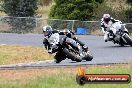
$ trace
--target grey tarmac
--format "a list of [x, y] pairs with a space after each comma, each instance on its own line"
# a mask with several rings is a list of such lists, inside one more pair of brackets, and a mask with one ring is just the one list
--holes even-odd
[[[54, 63], [53, 59], [52, 61], [45, 62], [45, 61], [30, 63], [21, 64], [21, 66], [34, 67], [39, 67], [56, 66], [68, 66], [85, 65], [89, 65], [104, 64], [108, 64], [125, 63], [131, 63], [132, 61], [132, 47], [128, 46], [122, 47], [117, 44], [113, 44], [112, 42], [104, 42], [103, 37], [103, 36], [86, 35], [76, 35], [79, 39], [85, 43], [89, 48], [89, 49], [93, 55], [93, 57], [94, 57], [92, 61], [87, 61], [77, 62], [77, 63], [67, 59], [58, 64]], [[0, 33], [0, 44], [12, 45], [16, 45], [31, 46], [43, 47], [42, 40], [43, 42], [43, 35], [41, 34], [21, 34], [5, 33]], [[20, 66], [18, 65], [9, 65], [12, 66]]]

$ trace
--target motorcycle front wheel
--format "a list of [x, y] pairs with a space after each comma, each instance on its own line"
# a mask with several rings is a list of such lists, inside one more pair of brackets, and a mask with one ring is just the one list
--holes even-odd
[[54, 57], [56, 63], [60, 63], [61, 61], [65, 59], [65, 57], [61, 55], [63, 55], [63, 54], [59, 52], [58, 51]]
[[82, 60], [79, 55], [77, 55], [73, 52], [72, 52], [66, 48], [65, 49], [64, 47], [63, 52], [66, 54], [67, 58], [71, 59], [72, 61], [81, 62]]
[[84, 52], [86, 53], [84, 57], [82, 59], [87, 61], [91, 61], [93, 59], [93, 55], [89, 52], [91, 51], [86, 51], [88, 52]]
[[128, 34], [125, 34], [123, 37], [130, 46], [132, 46], [132, 40], [129, 36]]

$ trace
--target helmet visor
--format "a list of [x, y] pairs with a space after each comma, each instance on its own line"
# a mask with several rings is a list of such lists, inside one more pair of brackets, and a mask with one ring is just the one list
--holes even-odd
[[104, 18], [104, 21], [108, 23], [110, 20], [110, 18]]
[[48, 36], [49, 33], [47, 31], [43, 31], [44, 36]]

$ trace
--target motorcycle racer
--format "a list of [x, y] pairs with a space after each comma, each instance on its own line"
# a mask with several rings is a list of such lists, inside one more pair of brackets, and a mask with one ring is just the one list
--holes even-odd
[[[118, 23], [122, 24], [122, 22], [118, 20], [116, 20], [109, 15], [111, 14], [104, 14], [102, 19], [101, 20], [101, 28], [104, 35], [104, 38], [105, 42], [109, 41], [109, 36], [108, 36], [110, 29], [111, 25], [115, 23], [116, 22], [120, 22]], [[126, 33], [128, 33], [128, 30], [124, 27], [126, 26], [123, 26]]]
[[[73, 47], [76, 49], [80, 49], [79, 48], [78, 46], [74, 40], [70, 38], [65, 35], [63, 37], [65, 38], [59, 38], [62, 37], [61, 35], [58, 31], [54, 31], [51, 26], [48, 25], [43, 27], [43, 32], [44, 36], [43, 43], [45, 47], [48, 51], [48, 53], [52, 54], [52, 48], [50, 43], [49, 42], [50, 37], [52, 36], [54, 38], [52, 35], [55, 34], [58, 36], [58, 40], [56, 40], [60, 42], [59, 43], [67, 42], [68, 43]], [[56, 44], [56, 47], [60, 45], [58, 44]], [[64, 40], [59, 40], [62, 39]], [[55, 35], [55, 37], [56, 37], [56, 36]], [[54, 47], [55, 47], [55, 46], [54, 45]]]

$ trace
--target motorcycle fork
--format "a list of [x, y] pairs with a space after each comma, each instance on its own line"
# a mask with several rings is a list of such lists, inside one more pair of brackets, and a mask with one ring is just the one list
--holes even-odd
[[122, 40], [125, 41], [123, 42], [127, 44], [127, 42], [124, 38], [124, 36], [127, 34], [125, 33], [123, 34], [122, 35]]
[[75, 49], [70, 45], [66, 43], [66, 45], [68, 49], [76, 54], [79, 54], [78, 50]]

